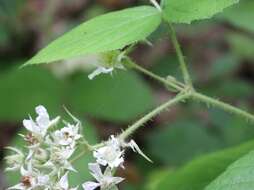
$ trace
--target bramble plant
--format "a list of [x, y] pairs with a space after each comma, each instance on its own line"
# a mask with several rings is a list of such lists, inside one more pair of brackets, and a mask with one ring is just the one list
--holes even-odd
[[[149, 76], [164, 85], [170, 91], [177, 94], [173, 97], [141, 118], [120, 134], [112, 134], [107, 141], [92, 145], [79, 133], [82, 128], [81, 122], [66, 110], [73, 119], [73, 124], [63, 121], [64, 127], [59, 129], [60, 117], [51, 120], [46, 109], [42, 106], [36, 107], [37, 116], [35, 122], [31, 117], [23, 121], [24, 126], [28, 131], [27, 135], [21, 135], [28, 144], [26, 152], [12, 147], [8, 147], [14, 154], [6, 157], [7, 165], [6, 171], [20, 171], [22, 177], [19, 183], [8, 189], [33, 190], [39, 190], [43, 189], [52, 190], [75, 190], [82, 186], [84, 190], [93, 190], [97, 188], [104, 190], [111, 190], [118, 189], [117, 185], [123, 181], [122, 177], [114, 176], [118, 167], [124, 168], [124, 156], [126, 149], [130, 148], [150, 162], [152, 162], [141, 150], [134, 140], [128, 140], [130, 136], [155, 116], [177, 104], [193, 101], [218, 108], [243, 118], [248, 122], [254, 122], [254, 115], [229, 104], [203, 94], [198, 91], [193, 84], [189, 71], [174, 29], [173, 24], [183, 23], [189, 24], [193, 21], [210, 18], [224, 9], [239, 2], [239, 0], [168, 0], [162, 0], [160, 4], [154, 0], [150, 0], [152, 6], [141, 6], [113, 12], [97, 17], [86, 22], [54, 41], [32, 58], [25, 65], [43, 64], [93, 54], [99, 55], [100, 59], [96, 68], [88, 77], [91, 81], [99, 74], [112, 74], [119, 69], [127, 71], [133, 69]], [[128, 55], [134, 48], [137, 43], [141, 41], [147, 42], [146, 38], [159, 27], [162, 22], [166, 22], [172, 42], [176, 52], [183, 78], [182, 82], [171, 76], [164, 78], [155, 74], [135, 63]], [[234, 163], [223, 173], [216, 176], [203, 189], [210, 190], [225, 190], [229, 189], [246, 190], [253, 189], [253, 172], [247, 167], [249, 162], [253, 160], [253, 151]], [[94, 162], [89, 164], [89, 169], [96, 182], [90, 181], [78, 184], [74, 188], [69, 188], [68, 177], [69, 172], [78, 172], [71, 164], [86, 154], [90, 150], [93, 154]], [[83, 151], [73, 158], [72, 157], [77, 147], [83, 147]]]

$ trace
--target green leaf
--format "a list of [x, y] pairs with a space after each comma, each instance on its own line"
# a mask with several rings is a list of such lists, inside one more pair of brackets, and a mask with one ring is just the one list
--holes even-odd
[[87, 114], [97, 118], [104, 119], [109, 121], [122, 122], [129, 122], [129, 120], [135, 119], [135, 118], [152, 108], [153, 104], [153, 97], [150, 89], [147, 85], [139, 76], [134, 73], [130, 72], [122, 72], [118, 71], [112, 75], [114, 76], [106, 75], [101, 75], [97, 77], [93, 80], [89, 80], [86, 74], [83, 74], [75, 78], [69, 90], [69, 103], [71, 110], [74, 110], [80, 113]]
[[253, 139], [254, 127], [253, 129], [252, 124], [248, 123], [244, 120], [242, 118], [236, 117], [232, 117], [232, 115], [221, 110], [219, 110], [215, 108], [210, 108], [209, 111], [209, 116], [211, 123], [211, 124], [216, 132], [220, 137], [223, 141], [223, 144], [225, 144], [225, 146], [235, 146], [242, 143]]
[[238, 160], [229, 166], [226, 171], [217, 178], [210, 184], [204, 189], [207, 190], [253, 190], [254, 188], [254, 151], [251, 151], [251, 152], [242, 157]]
[[229, 165], [254, 148], [254, 141], [249, 142], [242, 145], [206, 155], [196, 159], [192, 161], [172, 174], [170, 170], [168, 176], [164, 178], [158, 185], [155, 189], [168, 190], [202, 190], [212, 181], [218, 176], [225, 171], [225, 170]]
[[174, 23], [186, 23], [190, 24], [192, 21], [196, 20], [207, 19], [220, 12], [225, 8], [226, 8], [234, 4], [239, 2], [239, 0], [180, 0], [182, 1], [176, 0], [164, 0], [163, 5], [164, 15], [167, 21]]
[[[154, 190], [156, 189], [158, 185], [161, 181], [163, 179], [167, 176], [169, 175], [169, 170], [167, 169], [159, 169], [161, 170], [156, 170], [151, 172], [148, 176], [147, 183], [145, 187], [146, 190]], [[173, 174], [173, 171], [172, 172]]]
[[28, 116], [28, 114], [34, 113], [34, 108], [38, 105], [42, 104], [54, 113], [59, 113], [60, 107], [58, 106], [62, 104], [62, 96], [64, 87], [62, 83], [53, 76], [48, 70], [40, 68], [31, 68], [19, 69], [15, 68], [9, 71], [3, 72], [0, 75], [0, 104], [3, 109], [0, 109], [0, 121], [19, 121]]
[[128, 45], [133, 43], [145, 39], [149, 35], [157, 28], [161, 21], [161, 16], [159, 11], [153, 7], [149, 6], [141, 6], [139, 7], [131, 8], [106, 14], [95, 18], [88, 21], [82, 24], [51, 43], [47, 47], [43, 49], [29, 61], [25, 64], [32, 64], [47, 63], [60, 60], [72, 58], [74, 57], [120, 49]]
[[233, 7], [226, 10], [221, 16], [221, 17], [229, 22], [235, 26], [249, 31], [254, 32], [254, 21], [253, 23], [254, 17], [254, 1], [252, 0], [241, 0], [239, 4]]

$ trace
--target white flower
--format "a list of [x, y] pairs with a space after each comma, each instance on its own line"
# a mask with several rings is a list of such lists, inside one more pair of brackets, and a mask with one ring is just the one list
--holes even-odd
[[33, 170], [31, 162], [29, 162], [26, 170], [24, 167], [21, 167], [20, 172], [22, 176], [21, 178], [21, 182], [18, 184], [8, 188], [8, 190], [14, 189], [21, 190], [31, 190], [36, 188], [37, 187], [46, 187], [49, 181], [49, 177], [48, 176], [44, 176], [39, 174], [34, 171]]
[[36, 122], [34, 121], [33, 120], [31, 117], [28, 119], [23, 120], [23, 124], [25, 128], [33, 134], [35, 134], [35, 135], [43, 138], [46, 135], [48, 128], [54, 125], [58, 122], [60, 118], [58, 117], [52, 120], [50, 120], [48, 113], [45, 107], [41, 105], [40, 105], [36, 107], [35, 110], [38, 115], [36, 118]]
[[128, 143], [125, 143], [124, 147], [125, 146], [130, 147], [133, 151], [138, 153], [142, 156], [147, 160], [150, 162], [152, 162], [152, 160], [145, 155], [139, 147], [134, 140], [132, 140]]
[[69, 147], [53, 147], [51, 150], [51, 156], [49, 161], [44, 164], [44, 166], [52, 168], [53, 167], [55, 168], [56, 166], [59, 170], [60, 168], [65, 169], [76, 172], [76, 171], [72, 166], [70, 162], [68, 160], [72, 155], [74, 152], [76, 150]]
[[37, 186], [40, 187], [46, 187], [44, 188], [49, 187], [50, 179], [48, 175], [41, 175], [37, 176]]
[[62, 128], [62, 129], [55, 131], [53, 135], [54, 140], [57, 145], [68, 146], [74, 147], [76, 143], [77, 140], [81, 138], [81, 135], [79, 133], [79, 124], [75, 125], [67, 124], [67, 126]]
[[104, 166], [108, 166], [107, 165], [111, 168], [116, 168], [122, 165], [124, 161], [123, 155], [124, 153], [123, 149], [122, 151], [121, 149], [119, 141], [112, 135], [110, 140], [106, 142], [106, 145], [98, 149], [97, 149], [93, 152], [93, 156], [96, 158], [96, 162]]
[[93, 156], [96, 158], [96, 162], [100, 164], [100, 165], [107, 166], [107, 165], [111, 168], [116, 168], [120, 166], [123, 167], [124, 157], [124, 149], [130, 147], [133, 151], [138, 153], [150, 162], [152, 162], [151, 159], [150, 159], [143, 153], [134, 140], [131, 140], [131, 141], [127, 143], [120, 139], [115, 137], [112, 135], [110, 139], [104, 144], [106, 145], [102, 147], [97, 149], [93, 152]]
[[91, 80], [97, 76], [97, 75], [104, 74], [112, 74], [113, 70], [116, 69], [125, 69], [124, 65], [122, 64], [124, 59], [127, 57], [125, 51], [113, 51], [109, 52], [101, 54], [101, 62], [96, 64], [97, 69], [92, 72], [92, 73], [88, 75], [88, 78]]
[[68, 172], [66, 172], [61, 178], [59, 182], [57, 184], [55, 188], [58, 190], [58, 189], [61, 190], [76, 190], [79, 188], [77, 187], [73, 188], [69, 188], [68, 176]]
[[96, 70], [95, 70], [90, 74], [88, 76], [89, 79], [91, 80], [95, 78], [97, 76], [101, 74], [107, 74], [110, 73], [111, 75], [114, 69], [113, 67], [106, 68], [102, 66], [98, 66]]
[[37, 148], [39, 149], [36, 149], [33, 155], [36, 160], [44, 162], [48, 159], [49, 155], [48, 156], [48, 151], [42, 148]]
[[82, 185], [84, 189], [85, 190], [93, 190], [99, 187], [100, 187], [101, 190], [107, 190], [117, 186], [116, 185], [123, 181], [124, 179], [120, 177], [113, 177], [111, 173], [111, 170], [108, 166], [105, 170], [103, 174], [99, 165], [100, 164], [94, 163], [90, 163], [89, 165], [89, 169], [94, 178], [98, 181], [96, 182], [91, 182], [93, 181], [86, 182]]
[[25, 157], [23, 153], [19, 150], [15, 148], [11, 147], [6, 147], [6, 148], [15, 152], [15, 154], [11, 155], [5, 157], [7, 164], [9, 167], [6, 168], [6, 171], [14, 171], [19, 170], [22, 166], [24, 162], [24, 157]]

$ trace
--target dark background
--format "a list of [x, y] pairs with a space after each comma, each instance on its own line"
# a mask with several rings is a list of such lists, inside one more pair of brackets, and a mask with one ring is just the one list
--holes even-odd
[[[112, 77], [108, 75], [102, 75], [90, 82], [86, 75], [92, 71], [88, 64], [94, 61], [95, 57], [83, 58], [48, 65], [19, 68], [24, 62], [30, 58], [41, 48], [60, 35], [88, 19], [107, 12], [137, 5], [148, 4], [148, 1], [126, 0], [0, 0], [0, 152], [1, 164], [4, 168], [3, 158], [5, 154], [4, 147], [10, 144], [24, 146], [19, 141], [18, 133], [22, 130], [22, 120], [30, 114], [34, 116], [34, 106], [41, 104], [45, 105], [52, 116], [64, 115], [64, 105], [75, 115], [83, 121], [90, 140], [95, 143], [98, 139], [106, 139], [112, 133], [118, 133], [157, 105], [175, 94], [168, 92], [164, 87], [147, 77], [133, 71], [116, 71]], [[148, 123], [133, 136], [145, 153], [154, 161], [153, 165], [144, 161], [139, 155], [126, 153], [126, 169], [119, 171], [119, 175], [124, 176], [128, 182], [122, 185], [121, 189], [144, 189], [151, 190], [159, 177], [164, 171], [180, 167], [188, 161], [200, 155], [242, 143], [254, 137], [254, 128], [248, 122], [217, 109], [210, 108], [191, 102], [182, 105], [176, 106], [168, 112], [163, 113]], [[177, 33], [187, 60], [195, 86], [202, 92], [230, 103], [252, 112], [254, 103], [254, 2], [250, 0], [241, 0], [239, 4], [229, 9], [210, 20], [206, 20], [188, 25], [176, 25]], [[181, 80], [179, 68], [173, 47], [169, 40], [166, 27], [162, 25], [149, 39], [153, 43], [153, 47], [140, 43], [131, 56], [137, 63], [161, 76], [165, 77], [169, 74]], [[7, 174], [1, 168], [0, 185], [1, 190], [8, 181], [17, 182], [17, 177]], [[87, 165], [86, 160], [79, 165]]]

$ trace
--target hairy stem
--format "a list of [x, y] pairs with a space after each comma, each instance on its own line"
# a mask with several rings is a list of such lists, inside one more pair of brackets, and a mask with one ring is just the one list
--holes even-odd
[[[166, 109], [188, 98], [191, 95], [188, 93], [181, 93], [178, 95], [174, 97], [176, 98], [171, 99], [165, 103], [156, 108], [152, 111], [140, 119], [124, 131], [119, 137], [120, 138], [124, 140], [134, 133], [135, 131], [141, 127], [148, 121], [154, 117], [159, 114]], [[81, 158], [86, 152], [94, 150], [94, 149], [102, 147], [104, 144], [105, 143], [100, 143], [93, 146], [89, 146], [90, 148], [88, 149], [86, 145], [83, 150], [75, 157], [71, 160], [71, 164], [72, 163]]]
[[185, 62], [183, 54], [179, 43], [177, 39], [176, 33], [173, 27], [169, 22], [168, 24], [169, 28], [172, 42], [174, 47], [176, 51], [177, 56], [180, 64], [180, 66], [183, 76], [185, 83], [186, 84], [190, 87], [192, 87], [192, 82], [187, 68], [187, 64]]
[[191, 95], [191, 97], [195, 100], [205, 103], [208, 105], [210, 105], [221, 109], [229, 113], [231, 113], [239, 116], [244, 118], [248, 121], [250, 121], [254, 123], [254, 115], [251, 114], [245, 111], [231, 105], [218, 100], [202, 94], [197, 92], [193, 92]]
[[[239, 116], [244, 118], [248, 121], [252, 121], [254, 124], [254, 115], [251, 114], [246, 111], [243, 110], [226, 103], [213, 98], [194, 91], [191, 87], [190, 92], [191, 96], [193, 99], [207, 104], [222, 109], [227, 112], [232, 113]], [[160, 77], [155, 74], [148, 71], [143, 68], [142, 67], [135, 64], [135, 68], [153, 78], [161, 82], [165, 85], [166, 85], [173, 87], [177, 87], [174, 89], [184, 92], [184, 89], [188, 89], [187, 87], [180, 83], [181, 85], [182, 86], [177, 85], [179, 82], [173, 83], [165, 79]], [[152, 73], [152, 77], [151, 75]]]
[[171, 99], [165, 103], [161, 105], [143, 117], [136, 122], [128, 128], [119, 136], [121, 139], [125, 139], [131, 135], [138, 129], [141, 127], [148, 121], [154, 117], [159, 114], [163, 111], [176, 104], [186, 99], [190, 96], [188, 93], [180, 93], [180, 94], [175, 97], [176, 98]]
[[129, 63], [137, 70], [147, 75], [164, 84], [165, 85], [169, 86], [173, 88], [177, 91], [181, 91], [183, 90], [183, 86], [182, 88], [183, 85], [181, 86], [178, 85], [182, 83], [178, 82], [175, 83], [166, 79], [155, 74], [138, 65], [133, 62]]

